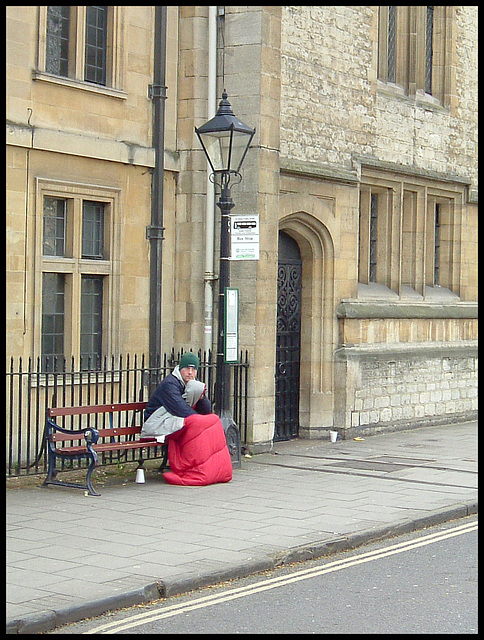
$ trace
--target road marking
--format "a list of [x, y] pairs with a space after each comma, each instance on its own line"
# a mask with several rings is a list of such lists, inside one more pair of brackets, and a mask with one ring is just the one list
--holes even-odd
[[165, 607], [161, 610], [141, 613], [122, 620], [105, 624], [85, 632], [83, 634], [105, 633], [110, 634], [116, 633], [142, 625], [189, 612], [198, 609], [204, 608], [286, 585], [295, 582], [337, 571], [368, 562], [414, 549], [473, 531], [478, 529], [478, 520], [441, 532], [427, 535], [413, 540], [392, 545], [383, 549], [367, 552], [348, 558], [327, 563], [323, 567], [319, 566], [306, 569], [287, 575], [267, 579], [251, 585], [228, 590], [221, 594], [214, 594], [198, 598], [190, 603], [181, 603]]

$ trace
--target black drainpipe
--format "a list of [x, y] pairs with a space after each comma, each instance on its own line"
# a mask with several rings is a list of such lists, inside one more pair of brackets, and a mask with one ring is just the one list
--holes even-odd
[[149, 351], [150, 367], [155, 367], [161, 355], [161, 321], [162, 285], [162, 242], [164, 238], [163, 215], [164, 151], [165, 108], [166, 92], [165, 80], [166, 74], [166, 24], [167, 6], [155, 6], [154, 45], [154, 71], [153, 84], [149, 88], [149, 96], [153, 102], [153, 124], [152, 145], [155, 151], [155, 165], [152, 176], [152, 191], [151, 224], [147, 228], [147, 238], [150, 242], [150, 295], [149, 318]]

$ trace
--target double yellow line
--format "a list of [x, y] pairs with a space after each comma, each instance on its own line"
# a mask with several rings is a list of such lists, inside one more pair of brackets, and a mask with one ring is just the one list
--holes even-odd
[[330, 562], [322, 566], [314, 567], [302, 570], [286, 575], [262, 580], [254, 584], [227, 590], [222, 593], [201, 597], [190, 602], [180, 603], [159, 609], [131, 616], [125, 619], [105, 624], [83, 633], [90, 634], [104, 633], [109, 634], [116, 633], [160, 620], [229, 601], [287, 585], [295, 582], [337, 571], [414, 549], [473, 531], [478, 529], [478, 520], [441, 532], [420, 537], [414, 540], [391, 545], [382, 549], [364, 553], [340, 560]]

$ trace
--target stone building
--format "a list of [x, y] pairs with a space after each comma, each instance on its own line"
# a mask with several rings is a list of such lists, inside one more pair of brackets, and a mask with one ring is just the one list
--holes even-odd
[[[212, 348], [216, 341], [219, 212], [195, 129], [213, 116], [224, 88], [236, 116], [257, 130], [242, 170], [243, 181], [233, 189], [234, 214], [259, 215], [259, 260], [231, 261], [231, 286], [239, 289], [239, 346], [250, 353], [248, 449], [266, 451], [274, 439], [327, 437], [329, 429], [338, 429], [344, 437], [430, 423], [471, 419], [477, 413], [477, 7], [278, 6], [8, 7], [7, 15], [7, 356], [147, 353], [154, 342], [163, 352], [175, 348]], [[152, 204], [161, 193], [162, 206]]]

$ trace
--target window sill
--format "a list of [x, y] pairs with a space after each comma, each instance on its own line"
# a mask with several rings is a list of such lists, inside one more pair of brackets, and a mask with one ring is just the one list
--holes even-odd
[[392, 83], [386, 83], [378, 79], [377, 84], [377, 92], [379, 95], [400, 100], [409, 104], [413, 104], [421, 108], [432, 111], [441, 112], [448, 112], [448, 109], [444, 107], [439, 99], [421, 90], [417, 90], [416, 95], [408, 95], [405, 91], [403, 87]]
[[72, 273], [74, 269], [79, 269], [84, 274], [106, 275], [111, 273], [112, 266], [109, 260], [88, 259], [82, 258], [78, 259], [64, 256], [42, 256], [42, 270], [45, 272], [68, 273]]
[[34, 70], [32, 76], [34, 80], [76, 89], [123, 100], [127, 99], [127, 93], [121, 90], [72, 79], [54, 75]]
[[368, 284], [364, 284], [359, 282], [357, 295], [358, 299], [367, 300], [396, 301], [398, 301], [399, 295], [384, 285], [372, 282]]
[[437, 287], [426, 287], [426, 295], [425, 299], [410, 287], [404, 286], [400, 297], [394, 292], [384, 286], [373, 283], [366, 285], [358, 283], [358, 299], [351, 299], [342, 300], [336, 311], [337, 319], [390, 318], [477, 318], [477, 303], [461, 302], [459, 297], [448, 289]]
[[389, 82], [385, 82], [381, 80], [377, 80], [377, 92], [380, 94], [389, 96], [403, 99], [407, 98], [403, 87], [394, 83]]
[[[65, 387], [75, 385], [95, 383], [120, 383], [121, 376], [119, 371], [107, 371], [100, 369], [67, 372], [62, 369], [58, 371], [42, 371], [31, 376], [30, 380], [30, 384], [32, 388], [43, 387]], [[67, 365], [69, 359], [64, 356], [58, 356], [58, 362], [62, 365]]]
[[360, 300], [378, 300], [391, 302], [398, 301], [409, 301], [413, 302], [417, 301], [438, 302], [458, 302], [460, 299], [458, 295], [445, 287], [435, 286], [425, 286], [425, 298], [413, 288], [407, 285], [402, 285], [400, 296], [395, 292], [384, 285], [372, 282], [368, 284], [358, 283], [358, 291], [357, 298]]
[[419, 107], [429, 110], [434, 111], [445, 111], [439, 99], [421, 90], [417, 90], [415, 97], [415, 104]]

